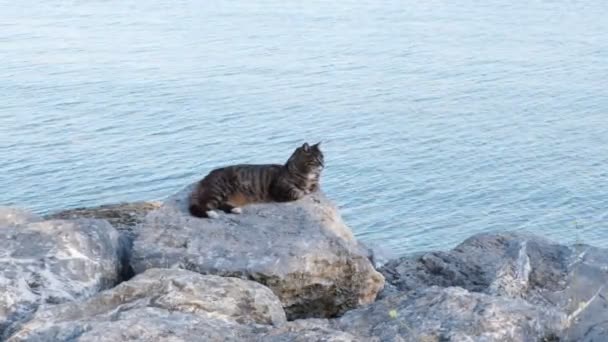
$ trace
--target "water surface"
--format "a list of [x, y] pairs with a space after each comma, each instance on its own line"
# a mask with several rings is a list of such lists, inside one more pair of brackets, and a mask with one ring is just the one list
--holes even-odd
[[608, 181], [608, 2], [604, 1], [444, 1], [275, 1], [36, 1], [0, 2], [0, 204], [24, 206], [43, 213], [60, 209], [124, 201], [162, 199], [218, 166], [234, 163], [283, 162], [298, 143], [323, 141], [327, 164], [322, 184], [359, 238], [392, 255], [424, 250], [449, 248], [473, 233], [492, 230], [527, 230], [564, 242], [582, 241], [608, 247]]

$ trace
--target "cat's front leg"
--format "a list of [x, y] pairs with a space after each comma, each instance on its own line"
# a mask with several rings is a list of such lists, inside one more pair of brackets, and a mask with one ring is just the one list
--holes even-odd
[[299, 199], [305, 195], [305, 192], [295, 187], [276, 187], [273, 192], [273, 197], [274, 201], [279, 202], [285, 202], [294, 201]]
[[307, 194], [306, 192], [301, 190], [297, 188], [292, 188], [290, 191], [290, 196], [291, 200], [297, 200], [303, 197]]
[[240, 214], [242, 213], [242, 209], [239, 207], [235, 207], [230, 204], [226, 203], [222, 203], [218, 208], [219, 209], [225, 212], [225, 213]]

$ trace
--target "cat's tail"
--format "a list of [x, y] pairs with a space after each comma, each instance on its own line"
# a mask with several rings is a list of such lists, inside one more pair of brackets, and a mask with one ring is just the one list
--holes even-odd
[[201, 191], [201, 190], [197, 188], [192, 191], [192, 192], [189, 197], [189, 204], [188, 209], [191, 215], [196, 216], [194, 217], [206, 218], [208, 217], [207, 213], [207, 209], [201, 205], [200, 196], [199, 192]]
[[203, 209], [197, 204], [190, 204], [189, 206], [189, 210], [190, 214], [196, 217], [205, 218], [207, 218], [208, 217], [207, 212]]

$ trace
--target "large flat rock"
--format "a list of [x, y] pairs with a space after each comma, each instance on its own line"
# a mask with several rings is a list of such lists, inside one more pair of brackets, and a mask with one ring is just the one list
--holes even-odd
[[329, 317], [341, 314], [350, 309], [373, 302], [377, 294], [383, 287], [384, 279], [373, 267], [368, 257], [368, 250], [357, 243], [348, 227], [343, 222], [336, 208], [319, 192], [295, 202], [262, 204], [245, 207], [242, 215], [221, 214], [219, 219], [204, 219], [192, 217], [187, 210], [187, 198], [193, 184], [165, 202], [159, 209], [149, 213], [138, 227], [131, 262], [135, 273], [140, 273], [150, 268], [163, 267], [183, 268], [203, 274], [213, 274], [253, 280], [268, 286], [280, 299], [289, 318]]
[[6, 327], [16, 321], [26, 319], [41, 306], [66, 302], [88, 297], [102, 290], [113, 286], [119, 281], [126, 251], [117, 231], [107, 221], [87, 219], [69, 221], [61, 220], [44, 221], [37, 217], [24, 211], [3, 207], [0, 211], [0, 338], [5, 332]]

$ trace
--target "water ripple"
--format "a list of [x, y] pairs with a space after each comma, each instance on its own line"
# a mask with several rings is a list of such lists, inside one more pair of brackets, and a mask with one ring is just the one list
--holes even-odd
[[464, 1], [457, 3], [351, 1], [331, 3], [314, 0], [303, 6], [278, 1], [205, 3], [184, 0], [179, 6], [159, 1], [93, 1], [65, 4], [25, 1], [18, 4], [0, 3], [0, 91], [4, 96], [0, 108], [0, 203], [28, 207], [40, 212], [102, 203], [163, 198], [217, 166], [246, 162], [282, 162], [301, 141], [323, 141], [327, 163], [323, 186], [340, 208], [357, 235], [383, 253], [394, 255], [427, 249], [448, 248], [473, 233], [491, 230], [530, 230], [567, 243], [580, 240], [606, 246], [608, 137], [606, 82], [608, 78], [607, 2], [505, 3]]

